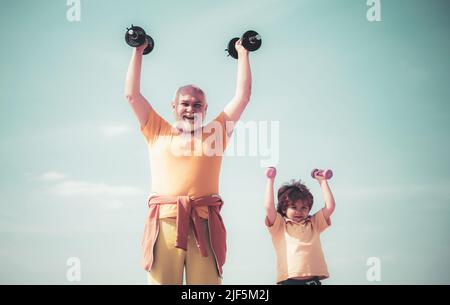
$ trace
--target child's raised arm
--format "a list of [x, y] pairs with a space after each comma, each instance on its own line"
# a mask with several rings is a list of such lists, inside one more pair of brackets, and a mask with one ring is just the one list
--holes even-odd
[[268, 167], [266, 171], [267, 183], [266, 189], [265, 204], [266, 217], [269, 223], [267, 224], [270, 226], [274, 224], [277, 214], [274, 204], [274, 181], [276, 174], [276, 168], [272, 167]]
[[315, 176], [315, 179], [317, 179], [322, 189], [325, 202], [325, 206], [323, 209], [323, 213], [325, 218], [328, 223], [330, 223], [330, 218], [333, 213], [335, 209], [335, 201], [332, 193], [330, 188], [328, 184], [328, 180], [326, 178], [319, 176]]

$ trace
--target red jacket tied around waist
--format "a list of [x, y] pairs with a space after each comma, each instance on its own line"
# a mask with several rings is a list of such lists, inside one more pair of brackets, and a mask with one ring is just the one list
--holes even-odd
[[177, 215], [176, 224], [177, 234], [175, 247], [185, 250], [187, 250], [187, 240], [190, 222], [193, 224], [194, 235], [196, 239], [199, 250], [202, 256], [207, 257], [207, 244], [206, 237], [202, 228], [201, 220], [194, 207], [208, 206], [208, 226], [212, 251], [214, 255], [219, 274], [222, 277], [222, 266], [224, 265], [226, 257], [226, 231], [220, 212], [223, 202], [220, 196], [216, 195], [207, 196], [193, 199], [188, 196], [167, 196], [151, 195], [148, 201], [149, 211], [145, 226], [142, 244], [143, 258], [142, 263], [145, 270], [150, 271], [154, 260], [153, 253], [153, 249], [157, 239], [159, 231], [159, 211], [160, 205], [167, 204], [173, 204], [177, 205]]

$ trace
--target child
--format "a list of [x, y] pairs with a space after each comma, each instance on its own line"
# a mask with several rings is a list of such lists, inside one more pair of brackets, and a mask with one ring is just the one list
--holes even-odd
[[321, 186], [325, 199], [325, 207], [313, 215], [309, 216], [313, 203], [313, 197], [308, 188], [299, 181], [293, 181], [289, 184], [283, 185], [278, 191], [278, 200], [277, 211], [274, 206], [274, 181], [276, 174], [276, 169], [272, 167], [266, 170], [267, 182], [265, 205], [266, 217], [265, 221], [272, 238], [277, 257], [277, 284], [286, 285], [321, 285], [320, 281], [329, 277], [327, 267], [321, 247], [320, 234], [331, 225], [330, 218], [335, 208], [335, 202], [326, 179], [320, 176], [315, 176]]

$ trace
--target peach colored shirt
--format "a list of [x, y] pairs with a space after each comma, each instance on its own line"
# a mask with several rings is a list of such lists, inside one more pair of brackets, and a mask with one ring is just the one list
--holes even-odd
[[[141, 130], [148, 144], [152, 183], [151, 188], [153, 193], [166, 196], [188, 196], [194, 199], [219, 193], [219, 179], [222, 157], [227, 141], [225, 125], [225, 115], [222, 111], [214, 120], [205, 126], [199, 136], [188, 136], [181, 134], [151, 108], [146, 125]], [[165, 205], [160, 208], [160, 218], [177, 217], [177, 205]], [[203, 206], [195, 208], [201, 218], [208, 218], [208, 208]]]
[[266, 217], [266, 225], [271, 235], [277, 258], [277, 284], [290, 278], [312, 277], [317, 276], [321, 279], [329, 278], [329, 276], [320, 241], [320, 234], [330, 225], [327, 222], [321, 209], [309, 219], [311, 220], [305, 224], [300, 224], [288, 219], [277, 213], [275, 221], [271, 227]]

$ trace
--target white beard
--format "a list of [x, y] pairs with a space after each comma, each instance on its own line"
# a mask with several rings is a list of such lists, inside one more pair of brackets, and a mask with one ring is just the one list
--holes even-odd
[[197, 123], [196, 125], [194, 122], [194, 124], [185, 120], [178, 120], [180, 121], [176, 121], [173, 125], [174, 128], [178, 130], [186, 133], [190, 133], [195, 131], [202, 127], [202, 125]]
[[174, 128], [183, 132], [190, 133], [195, 131], [202, 127], [202, 116], [200, 115], [194, 115], [195, 118], [193, 122], [182, 119], [176, 121], [173, 125]]

